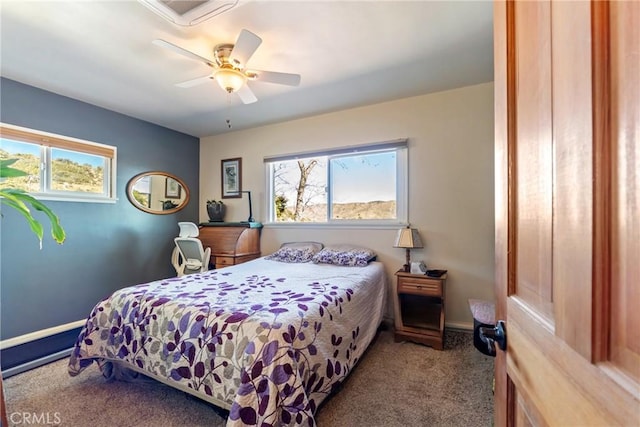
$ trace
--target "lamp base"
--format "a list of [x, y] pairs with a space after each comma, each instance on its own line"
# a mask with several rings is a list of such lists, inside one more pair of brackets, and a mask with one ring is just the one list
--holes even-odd
[[408, 248], [406, 248], [406, 261], [404, 267], [404, 271], [406, 272], [410, 272], [410, 264], [411, 266], [410, 259], [410, 249]]

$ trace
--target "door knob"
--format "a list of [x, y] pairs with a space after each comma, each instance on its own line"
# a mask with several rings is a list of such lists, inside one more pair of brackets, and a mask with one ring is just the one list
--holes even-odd
[[487, 346], [487, 354], [492, 356], [496, 356], [495, 344], [497, 343], [498, 347], [502, 350], [506, 350], [507, 341], [506, 334], [506, 326], [504, 320], [498, 320], [494, 328], [488, 327], [479, 327], [479, 336], [482, 342], [484, 342]]

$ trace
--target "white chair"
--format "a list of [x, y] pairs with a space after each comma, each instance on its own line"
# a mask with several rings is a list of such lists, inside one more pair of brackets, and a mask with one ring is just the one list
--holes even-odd
[[191, 222], [178, 222], [180, 230], [179, 237], [174, 238], [175, 246], [173, 251], [171, 260], [173, 265], [176, 270], [178, 277], [189, 274], [207, 271], [209, 268], [209, 263], [211, 252], [211, 248], [204, 249], [201, 240], [196, 237], [199, 235], [199, 230], [196, 224]]

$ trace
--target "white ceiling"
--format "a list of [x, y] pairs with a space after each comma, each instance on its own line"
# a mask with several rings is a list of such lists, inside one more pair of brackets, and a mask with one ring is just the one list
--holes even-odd
[[[488, 1], [241, 1], [236, 7], [194, 27], [181, 27], [163, 19], [137, 1], [14, 1], [0, 0], [1, 74], [5, 77], [196, 136], [206, 136], [229, 132], [225, 119], [229, 118], [234, 130], [489, 81], [493, 80], [492, 29], [492, 2]], [[153, 45], [152, 40], [161, 38], [208, 58], [213, 58], [212, 47], [219, 43], [234, 43], [242, 28], [261, 36], [263, 42], [248, 62], [250, 68], [301, 74], [301, 85], [293, 87], [257, 82], [249, 83], [259, 102], [244, 106], [235, 94], [228, 95], [213, 81], [188, 89], [176, 87], [175, 83], [207, 75], [211, 69], [207, 66]]]

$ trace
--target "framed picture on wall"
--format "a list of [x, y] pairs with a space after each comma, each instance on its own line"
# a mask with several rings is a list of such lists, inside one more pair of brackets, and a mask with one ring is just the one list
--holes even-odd
[[240, 198], [242, 195], [241, 175], [242, 175], [242, 158], [234, 158], [232, 159], [227, 159], [221, 160], [221, 172], [222, 198]]
[[180, 199], [181, 195], [181, 187], [179, 183], [174, 178], [167, 177], [165, 185], [165, 197], [173, 199]]

